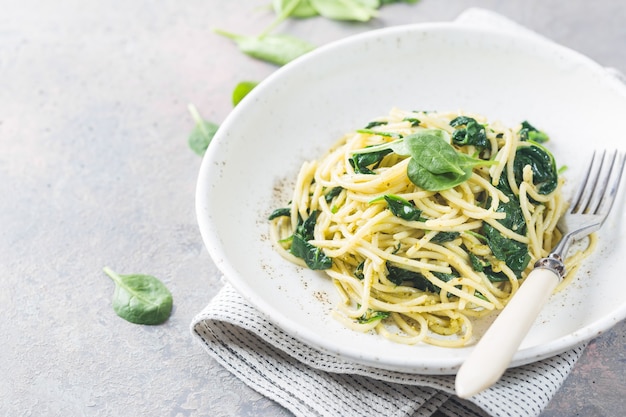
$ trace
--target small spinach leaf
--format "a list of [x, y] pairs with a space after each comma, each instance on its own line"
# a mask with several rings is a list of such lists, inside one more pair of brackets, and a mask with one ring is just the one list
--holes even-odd
[[537, 129], [527, 121], [523, 121], [521, 124], [521, 128], [519, 132], [520, 140], [522, 141], [526, 141], [530, 140], [539, 143], [544, 143], [549, 140], [549, 136], [544, 132]]
[[362, 153], [354, 154], [349, 160], [349, 162], [356, 173], [361, 174], [374, 174], [373, 170], [382, 160], [386, 155], [393, 151], [390, 149], [384, 149], [374, 152]]
[[173, 303], [173, 299], [171, 293], [163, 283], [153, 276], [140, 274], [122, 275], [118, 274], [107, 267], [102, 270], [114, 281], [116, 285], [113, 298], [113, 306], [114, 310], [118, 316], [132, 323], [139, 324], [154, 325], [163, 323], [168, 319], [171, 313]]
[[452, 241], [456, 239], [460, 236], [460, 232], [456, 232], [452, 231], [453, 232], [439, 232], [429, 241], [433, 243], [439, 244]]
[[190, 104], [188, 108], [195, 123], [194, 128], [188, 138], [188, 145], [197, 155], [203, 156], [216, 133], [219, 127], [217, 124], [204, 120], [194, 106]]
[[286, 217], [290, 217], [291, 215], [291, 209], [288, 207], [283, 207], [285, 208], [280, 208], [276, 209], [272, 212], [268, 218], [268, 220], [272, 220], [276, 218], [285, 216]]
[[[273, 0], [272, 4], [275, 12], [279, 16], [285, 13], [288, 17], [303, 18], [307, 18], [319, 15], [319, 14], [311, 5], [310, 0]], [[298, 3], [294, 6], [296, 7], [292, 6], [293, 2]], [[295, 7], [291, 10], [290, 9], [291, 7]]]
[[546, 195], [551, 193], [558, 187], [558, 172], [553, 155], [545, 148], [538, 144], [534, 143], [530, 146], [520, 146], [516, 151], [515, 159], [513, 164], [516, 182], [519, 184], [523, 181], [523, 170], [526, 165], [530, 165], [533, 172], [533, 182], [540, 194]]
[[[388, 263], [386, 265], [388, 273], [387, 278], [393, 283], [397, 285], [409, 285], [421, 290], [434, 293], [438, 293], [442, 290], [440, 287], [434, 284], [421, 273], [412, 271], [392, 265]], [[456, 277], [454, 274], [449, 274], [437, 272], [433, 272], [433, 275], [442, 281], [447, 282]]]
[[420, 221], [422, 211], [417, 208], [414, 203], [395, 195], [384, 195], [384, 199], [387, 203], [390, 210], [395, 216], [403, 219], [409, 221]]
[[309, 0], [311, 5], [320, 15], [329, 19], [366, 22], [376, 15], [376, 7], [373, 7], [363, 0]]
[[314, 228], [320, 211], [313, 211], [306, 220], [300, 222], [293, 236], [292, 245], [290, 250], [293, 255], [304, 260], [307, 266], [313, 270], [320, 270], [332, 268], [332, 258], [328, 257], [322, 250], [308, 241], [314, 239]]
[[488, 148], [489, 144], [484, 126], [480, 124], [473, 118], [465, 116], [459, 116], [449, 122], [450, 126], [455, 127], [455, 131], [453, 132], [452, 139], [453, 143], [459, 146], [472, 145], [480, 149]]
[[389, 317], [390, 313], [376, 310], [368, 309], [362, 316], [356, 319], [357, 322], [361, 324], [368, 324], [378, 320], [381, 320]]
[[269, 34], [261, 36], [247, 36], [239, 35], [216, 29], [216, 33], [231, 39], [234, 41], [242, 52], [254, 58], [278, 65], [283, 65], [313, 50], [315, 46], [298, 38], [288, 35], [273, 35]]
[[232, 95], [232, 103], [234, 107], [251, 91], [259, 84], [255, 81], [243, 81], [238, 83], [234, 89]]

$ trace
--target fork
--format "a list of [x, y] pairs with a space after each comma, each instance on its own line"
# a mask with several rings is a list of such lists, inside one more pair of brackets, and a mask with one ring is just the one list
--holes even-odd
[[572, 201], [567, 213], [559, 220], [558, 227], [563, 234], [560, 241], [546, 258], [539, 259], [519, 289], [479, 341], [458, 371], [455, 383], [456, 395], [461, 398], [468, 398], [492, 385], [502, 376], [539, 313], [566, 272], [563, 261], [572, 243], [600, 229], [609, 214], [617, 193], [625, 164], [625, 157], [617, 150], [608, 155], [606, 152], [594, 153], [584, 180]]

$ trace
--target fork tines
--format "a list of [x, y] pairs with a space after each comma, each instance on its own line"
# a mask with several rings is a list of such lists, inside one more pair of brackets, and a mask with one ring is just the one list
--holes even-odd
[[625, 165], [625, 157], [623, 153], [616, 150], [611, 152], [603, 151], [600, 152], [594, 151], [591, 162], [578, 191], [572, 202], [570, 211], [573, 213], [588, 214], [607, 214], [610, 210], [616, 195]]

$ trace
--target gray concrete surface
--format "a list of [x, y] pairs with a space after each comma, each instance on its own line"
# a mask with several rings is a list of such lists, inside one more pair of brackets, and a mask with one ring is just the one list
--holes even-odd
[[[186, 139], [193, 125], [186, 106], [193, 102], [205, 117], [220, 123], [231, 109], [230, 92], [238, 80], [261, 80], [276, 68], [245, 57], [210, 30], [217, 27], [256, 33], [273, 18], [265, 8], [271, 0], [107, 1], [90, 0], [18, 1], [0, 0], [0, 312], [0, 416], [290, 416], [289, 412], [251, 390], [211, 360], [189, 334], [189, 323], [219, 289], [218, 273], [203, 246], [195, 221], [194, 190], [200, 159], [187, 148]], [[604, 65], [626, 72], [626, 3], [619, 0], [506, 0], [423, 0], [416, 5], [385, 6], [377, 20], [367, 24], [343, 24], [316, 19], [285, 23], [283, 30], [321, 44], [369, 29], [405, 23], [453, 19], [470, 5], [495, 10], [552, 39], [585, 54]], [[625, 350], [626, 326], [625, 322], [593, 341], [543, 416], [622, 416], [624, 408], [626, 360]], [[110, 306], [114, 284], [100, 271], [105, 264], [122, 273], [141, 272], [159, 276], [172, 291], [176, 303], [171, 319], [159, 327], [134, 326], [117, 317]]]

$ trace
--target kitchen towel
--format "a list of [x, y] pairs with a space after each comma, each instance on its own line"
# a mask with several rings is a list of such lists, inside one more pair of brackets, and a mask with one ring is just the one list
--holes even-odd
[[[287, 408], [297, 417], [350, 417], [373, 416], [416, 417], [432, 416], [436, 413], [451, 417], [523, 417], [538, 416], [561, 386], [583, 351], [586, 344], [581, 344], [566, 352], [538, 362], [508, 370], [495, 385], [465, 401], [454, 395], [454, 375], [419, 375], [383, 370], [349, 362], [344, 359], [313, 349], [280, 330], [253, 307], [225, 281], [223, 288], [191, 322], [191, 331], [214, 359], [249, 386]], [[540, 36], [501, 16], [482, 9], [468, 9], [455, 22], [460, 25], [472, 25], [506, 31], [522, 31], [529, 36]]]

